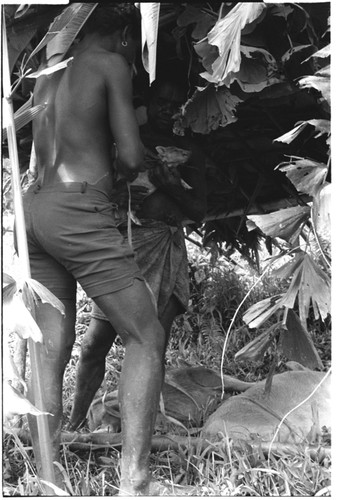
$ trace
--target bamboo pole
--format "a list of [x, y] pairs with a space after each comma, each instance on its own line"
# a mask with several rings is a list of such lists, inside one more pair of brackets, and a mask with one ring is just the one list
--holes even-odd
[[[11, 92], [10, 75], [4, 7], [2, 13], [2, 33], [3, 55], [3, 107], [4, 115], [7, 120], [6, 124], [9, 153], [12, 169], [12, 185], [15, 219], [16, 217], [16, 234], [19, 258], [20, 269], [22, 278], [26, 280], [30, 278], [30, 267], [21, 190], [19, 164]], [[52, 449], [47, 415], [44, 414], [37, 416], [38, 444], [40, 450], [41, 462], [41, 475], [43, 479], [51, 483], [55, 483], [55, 476], [52, 456]], [[43, 412], [44, 408], [42, 367], [40, 355], [40, 346], [31, 339], [28, 340], [31, 363], [32, 382], [34, 405]], [[55, 494], [51, 488], [46, 487], [46, 494]]]

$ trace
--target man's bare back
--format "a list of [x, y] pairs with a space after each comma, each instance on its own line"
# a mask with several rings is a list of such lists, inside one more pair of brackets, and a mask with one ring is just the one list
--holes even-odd
[[[34, 95], [34, 104], [47, 103], [47, 107], [35, 121], [33, 132], [38, 165], [40, 166], [39, 177], [43, 176], [43, 185], [52, 185], [60, 182], [79, 181], [94, 184], [105, 175], [112, 188], [112, 170], [114, 159], [113, 142], [117, 145], [120, 170], [128, 170], [137, 169], [142, 155], [142, 146], [138, 132], [138, 127], [134, 114], [130, 111], [132, 91], [131, 87], [130, 68], [123, 56], [108, 51], [93, 42], [88, 50], [88, 44], [80, 44], [71, 53], [74, 58], [69, 67], [48, 77], [40, 77]], [[120, 132], [125, 129], [127, 124], [128, 134]], [[124, 120], [124, 127], [120, 124]]]

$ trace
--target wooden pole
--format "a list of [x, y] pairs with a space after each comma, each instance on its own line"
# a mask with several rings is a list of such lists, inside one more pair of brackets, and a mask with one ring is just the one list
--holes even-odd
[[[9, 153], [12, 170], [12, 185], [15, 219], [16, 217], [16, 234], [19, 258], [20, 269], [23, 280], [30, 279], [30, 267], [21, 190], [19, 164], [11, 92], [10, 76], [8, 52], [4, 8], [3, 6], [2, 15], [2, 33], [3, 55], [3, 110], [6, 123]], [[38, 437], [42, 467], [41, 472], [42, 479], [55, 484], [55, 476], [52, 456], [52, 449], [47, 415], [43, 414], [36, 417], [37, 419]], [[28, 341], [31, 364], [33, 395], [34, 400], [33, 403], [39, 410], [44, 411], [43, 385], [42, 368], [40, 353], [40, 346], [31, 339]], [[51, 488], [46, 487], [46, 494], [55, 494]]]

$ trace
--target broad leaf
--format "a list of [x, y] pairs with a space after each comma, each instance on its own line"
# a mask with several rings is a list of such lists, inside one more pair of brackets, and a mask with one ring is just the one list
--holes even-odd
[[182, 14], [178, 17], [177, 22], [178, 27], [185, 27], [191, 24], [196, 24], [191, 34], [192, 38], [195, 40], [199, 40], [205, 37], [210, 28], [214, 26], [216, 18], [210, 14], [188, 3], [185, 9]]
[[[15, 112], [14, 117], [15, 130], [18, 131], [40, 114], [42, 110], [46, 108], [46, 105], [42, 105], [32, 106], [32, 97], [20, 108]], [[2, 137], [3, 141], [7, 140], [7, 130], [5, 127], [3, 130]]]
[[89, 3], [73, 3], [66, 8], [59, 16], [57, 16], [49, 28], [48, 32], [29, 57], [32, 57], [43, 48], [52, 42], [55, 37], [57, 37], [56, 41], [47, 48], [47, 60], [51, 59], [49, 66], [53, 66], [55, 62], [59, 62], [63, 57], [76, 37], [79, 31], [97, 4]]
[[248, 3], [237, 3], [234, 7], [224, 18], [219, 20], [208, 34], [208, 44], [217, 46], [219, 50], [219, 56], [212, 65], [212, 73], [202, 73], [201, 76], [207, 80], [216, 84], [229, 86], [234, 81], [233, 74], [240, 70], [241, 58], [240, 48], [241, 42], [241, 32], [244, 27], [259, 17], [266, 6], [262, 2], [254, 3], [250, 2]]
[[20, 375], [19, 371], [15, 363], [11, 354], [9, 346], [9, 342], [4, 339], [3, 345], [2, 362], [2, 367], [3, 379], [13, 382], [16, 384], [19, 382], [25, 390], [27, 390], [27, 386], [25, 382]]
[[317, 132], [315, 139], [325, 134], [328, 136], [326, 141], [329, 146], [330, 144], [330, 135], [331, 129], [330, 124], [330, 120], [320, 119], [313, 119], [311, 120], [302, 121], [297, 123], [295, 128], [284, 134], [273, 140], [276, 141], [285, 143], [289, 144], [296, 138], [300, 135], [301, 132], [305, 129], [307, 125], [313, 126]]
[[286, 326], [286, 330], [284, 330], [281, 339], [281, 344], [284, 355], [290, 360], [300, 363], [308, 368], [313, 370], [317, 368], [322, 369], [323, 365], [318, 353], [308, 332], [304, 327], [296, 313], [293, 310], [289, 309], [287, 313]]
[[249, 220], [252, 220], [266, 235], [274, 238], [278, 237], [292, 243], [297, 239], [302, 229], [303, 224], [309, 219], [310, 213], [310, 208], [306, 206], [298, 206], [279, 210], [270, 214], [258, 215], [251, 215], [247, 216]]
[[236, 82], [237, 81], [241, 88], [245, 92], [259, 92], [266, 87], [281, 82], [281, 79], [276, 75], [278, 68], [276, 61], [272, 55], [267, 51], [261, 48], [244, 46], [242, 45], [240, 49], [243, 55], [239, 72], [232, 76]]
[[210, 75], [212, 72], [212, 65], [219, 56], [219, 51], [217, 47], [209, 44], [206, 39], [201, 41], [194, 45], [194, 49], [198, 55], [203, 66]]
[[31, 414], [36, 416], [45, 414], [50, 415], [50, 413], [41, 411], [31, 404], [29, 400], [26, 398], [7, 381], [3, 385], [3, 404], [4, 414], [5, 418], [9, 418], [14, 415], [18, 415]]
[[330, 304], [330, 293], [331, 281], [328, 275], [321, 270], [321, 269], [312, 259], [307, 253], [303, 252], [298, 256], [298, 264], [293, 276], [290, 286], [282, 301], [283, 305], [291, 310], [294, 306], [297, 295], [300, 319], [304, 324], [308, 316], [310, 304], [312, 302], [315, 319], [319, 319], [320, 315], [323, 321], [331, 311]]
[[331, 46], [329, 43], [328, 45], [317, 51], [313, 54], [312, 54], [304, 61], [302, 62], [306, 62], [311, 59], [319, 59], [317, 58], [324, 59], [331, 56]]
[[270, 298], [264, 299], [255, 304], [248, 309], [243, 316], [243, 321], [251, 328], [258, 328], [265, 321], [282, 307], [283, 295], [276, 295]]
[[251, 361], [255, 362], [263, 358], [266, 351], [272, 343], [277, 333], [277, 328], [281, 325], [280, 321], [272, 326], [262, 333], [252, 341], [250, 342], [239, 351], [235, 355], [235, 361]]
[[223, 127], [236, 121], [235, 112], [237, 106], [241, 101], [239, 98], [231, 94], [229, 90], [225, 89], [215, 89], [214, 86], [209, 86], [201, 90], [197, 90], [194, 94], [181, 109], [181, 113], [174, 125], [174, 131], [179, 134], [178, 130], [189, 127], [195, 133], [207, 134], [216, 129], [220, 126]]
[[13, 333], [17, 333], [20, 337], [25, 339], [30, 338], [34, 341], [41, 343], [43, 339], [41, 331], [30, 313], [27, 309], [22, 299], [22, 294], [19, 292], [13, 295], [12, 299], [4, 304], [3, 313], [3, 321], [4, 331], [8, 334]]
[[52, 74], [65, 68], [71, 65], [73, 60], [73, 56], [63, 61], [59, 62], [51, 66], [49, 66], [45, 68], [41, 68], [37, 71], [28, 75], [27, 74], [27, 78], [32, 78], [36, 79], [41, 76], [44, 76]]
[[13, 297], [16, 292], [18, 287], [16, 281], [16, 280], [6, 273], [3, 273], [2, 276], [3, 283], [2, 292], [2, 302], [3, 306], [8, 303], [10, 303], [13, 298]]
[[330, 66], [326, 66], [326, 67], [319, 71], [314, 74], [316, 75], [311, 75], [304, 77], [299, 80], [299, 84], [300, 88], [314, 88], [320, 92], [329, 105], [331, 105], [330, 92]]
[[284, 63], [290, 60], [293, 55], [299, 52], [309, 48], [309, 47], [312, 48], [312, 45], [300, 45], [298, 46], [292, 47], [285, 52], [281, 58], [282, 62]]
[[79, 8], [67, 24], [59, 32], [53, 39], [48, 42], [46, 53], [48, 64], [51, 67], [60, 62], [68, 51], [71, 45], [87, 20], [97, 6], [97, 3], [78, 3]]
[[273, 270], [273, 276], [274, 276], [282, 280], [286, 280], [291, 277], [300, 266], [303, 259], [303, 251], [299, 250], [292, 255], [291, 259], [281, 266], [280, 267]]
[[288, 16], [293, 13], [294, 9], [292, 5], [286, 4], [272, 4], [269, 6], [269, 10], [268, 12], [275, 16], [282, 17], [286, 19], [287, 21]]
[[142, 30], [142, 59], [144, 68], [149, 74], [149, 85], [156, 79], [156, 63], [157, 45], [158, 31], [160, 7], [160, 3], [156, 2], [157, 3], [149, 2], [151, 3], [140, 2], [140, 7]]
[[10, 73], [12, 73], [14, 67], [20, 55], [26, 48], [36, 33], [36, 27], [31, 29], [27, 29], [24, 31], [19, 32], [21, 33], [17, 33], [12, 29], [8, 34], [8, 57], [9, 61]]
[[43, 285], [34, 279], [30, 278], [31, 279], [26, 280], [23, 288], [23, 294], [24, 300], [26, 304], [33, 299], [36, 305], [40, 299], [42, 303], [47, 303], [59, 310], [61, 314], [65, 315], [65, 311], [63, 303], [51, 292]]
[[288, 144], [290, 144], [293, 140], [299, 136], [302, 131], [306, 128], [307, 124], [307, 122], [301, 122], [301, 123], [297, 125], [292, 129], [284, 134], [276, 138], [273, 142], [277, 141], [278, 142], [282, 142]]
[[308, 194], [311, 196], [315, 196], [324, 184], [328, 172], [328, 168], [326, 164], [320, 163], [313, 160], [294, 157], [295, 159], [290, 162], [280, 164], [277, 168], [281, 171], [286, 173], [286, 175], [299, 192]]
[[331, 252], [331, 207], [332, 185], [329, 183], [325, 183], [316, 195], [313, 201], [312, 220], [318, 238], [322, 249], [325, 252], [330, 256]]

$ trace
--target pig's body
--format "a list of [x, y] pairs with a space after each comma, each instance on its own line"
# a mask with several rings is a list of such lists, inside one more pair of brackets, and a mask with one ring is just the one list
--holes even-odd
[[[203, 435], [213, 441], [225, 434], [234, 439], [242, 439], [247, 440], [258, 437], [265, 441], [270, 441], [273, 437], [276, 429], [284, 416], [310, 395], [323, 379], [325, 373], [306, 370], [281, 373], [273, 377], [271, 390], [269, 395], [265, 395], [265, 381], [257, 383], [242, 394], [229, 398], [210, 416], [203, 428]], [[331, 427], [330, 377], [328, 377], [308, 401], [301, 405], [288, 416], [282, 425], [276, 441], [298, 443], [307, 437], [316, 423], [319, 431], [321, 426]]]

